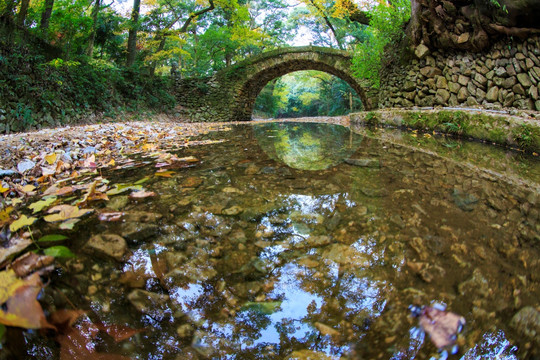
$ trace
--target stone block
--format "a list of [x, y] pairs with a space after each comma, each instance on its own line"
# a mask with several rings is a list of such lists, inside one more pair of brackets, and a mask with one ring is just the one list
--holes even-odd
[[466, 101], [469, 96], [470, 96], [469, 92], [468, 92], [466, 87], [461, 87], [459, 91], [458, 90], [457, 98], [460, 103]]
[[503, 88], [508, 89], [512, 88], [516, 83], [516, 78], [514, 77], [509, 77], [505, 79], [504, 80], [501, 85]]
[[529, 96], [534, 100], [538, 100], [539, 99], [538, 88], [534, 85], [530, 87], [528, 91]]
[[517, 94], [521, 95], [525, 95], [525, 91], [522, 85], [521, 84], [517, 84], [512, 87], [512, 91]]
[[[459, 75], [458, 78], [458, 83], [464, 86], [467, 86], [468, 82], [469, 84], [470, 78], [468, 77], [463, 75]], [[539, 69], [540, 71], [540, 68]]]
[[439, 89], [448, 89], [448, 83], [445, 77], [441, 76], [436, 76], [436, 87]]
[[418, 57], [416, 58], [422, 59], [430, 53], [429, 48], [423, 44], [421, 44], [417, 46], [415, 50], [415, 55]]
[[476, 73], [474, 76], [474, 80], [476, 81], [483, 86], [485, 86], [487, 83], [487, 78], [481, 74], [480, 73]]
[[529, 74], [523, 73], [521, 73], [517, 75], [517, 78], [521, 85], [526, 88], [530, 87], [532, 84], [531, 80], [528, 75]]
[[448, 88], [452, 94], [457, 94], [461, 87], [458, 83], [453, 82], [449, 82], [448, 84]]
[[424, 76], [428, 78], [432, 78], [436, 76], [437, 75], [442, 75], [442, 71], [439, 69], [434, 67], [428, 66], [427, 66], [420, 69], [420, 73]]
[[435, 99], [437, 103], [438, 104], [443, 105], [447, 105], [447, 103], [450, 97], [450, 93], [445, 89], [438, 89], [436, 93], [436, 95]]
[[486, 100], [490, 102], [496, 102], [498, 99], [499, 88], [496, 86], [494, 86], [490, 88], [486, 94]]

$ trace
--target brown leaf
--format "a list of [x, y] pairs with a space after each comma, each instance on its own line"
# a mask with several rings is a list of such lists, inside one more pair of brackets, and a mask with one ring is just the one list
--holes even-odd
[[196, 177], [188, 177], [183, 181], [181, 185], [182, 187], [195, 188], [199, 186], [203, 183], [203, 179]]
[[145, 331], [145, 329], [134, 329], [126, 326], [113, 324], [112, 325], [98, 324], [96, 326], [102, 331], [106, 333], [113, 338], [116, 342], [120, 342], [128, 339], [134, 335], [141, 332]]
[[9, 266], [15, 273], [19, 277], [24, 278], [32, 273], [47, 267], [54, 263], [54, 257], [45, 255], [38, 255], [32, 252], [29, 252], [18, 258]]
[[134, 199], [141, 199], [149, 197], [153, 197], [157, 195], [156, 194], [155, 192], [147, 191], [133, 191], [129, 196], [129, 198]]
[[56, 326], [60, 332], [62, 332], [67, 329], [72, 327], [75, 323], [81, 316], [86, 314], [86, 312], [82, 310], [76, 310], [60, 309], [51, 314], [50, 319], [49, 318], [50, 323]]
[[444, 311], [431, 307], [426, 307], [422, 312], [419, 318], [419, 323], [425, 332], [429, 334], [431, 340], [438, 349], [443, 348], [454, 344], [457, 338], [457, 335], [465, 323], [465, 319], [461, 316], [451, 312]]
[[91, 156], [84, 160], [83, 165], [84, 168], [96, 168], [97, 166], [95, 156], [93, 153]]
[[41, 291], [42, 285], [39, 275], [35, 273], [24, 280], [16, 278], [14, 270], [8, 270], [1, 273], [0, 296], [3, 304], [5, 301], [6, 310], [0, 310], [0, 323], [5, 325], [25, 328], [29, 329], [50, 328], [55, 328], [47, 322], [41, 306], [37, 300], [37, 294]]
[[9, 241], [4, 247], [0, 247], [0, 265], [11, 256], [18, 253], [26, 248], [32, 244], [31, 239], [26, 239], [14, 236]]
[[124, 214], [123, 212], [103, 212], [98, 215], [98, 219], [101, 221], [108, 222], [116, 222], [121, 220]]

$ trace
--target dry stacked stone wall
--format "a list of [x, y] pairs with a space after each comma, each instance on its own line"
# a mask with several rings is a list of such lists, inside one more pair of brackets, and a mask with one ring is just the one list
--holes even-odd
[[383, 70], [379, 100], [379, 108], [402, 107], [426, 107], [439, 106], [480, 107], [490, 109], [513, 108], [525, 110], [540, 110], [539, 88], [540, 84], [540, 39], [536, 36], [523, 41], [517, 41], [510, 38], [496, 43], [489, 51], [482, 53], [470, 53], [464, 52], [444, 53], [437, 51], [431, 52], [421, 44], [415, 51], [416, 59], [403, 65], [393, 65]]

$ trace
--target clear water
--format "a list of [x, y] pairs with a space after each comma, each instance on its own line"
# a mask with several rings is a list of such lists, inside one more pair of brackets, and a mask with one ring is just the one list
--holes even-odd
[[[91, 320], [146, 330], [118, 343], [104, 335], [93, 340], [96, 351], [142, 359], [444, 359], [408, 311], [409, 305], [445, 304], [449, 310], [465, 317], [467, 324], [458, 339], [459, 352], [450, 359], [526, 359], [540, 356], [539, 336], [511, 320], [525, 306], [539, 310], [540, 288], [540, 163], [537, 158], [491, 146], [396, 131], [369, 131], [324, 124], [298, 123], [268, 123], [249, 126], [236, 126], [229, 132], [206, 135], [222, 142], [186, 148], [176, 152], [179, 157], [193, 156], [201, 161], [193, 167], [175, 170], [171, 178], [156, 177], [155, 158], [136, 158], [143, 166], [102, 174], [113, 183], [132, 183], [148, 176], [152, 177], [143, 186], [159, 196], [134, 202], [121, 193], [102, 205], [101, 211], [123, 211], [124, 222], [100, 222], [96, 216], [87, 219], [72, 237], [78, 256], [57, 273], [43, 298], [50, 310], [72, 306], [86, 310]], [[11, 351], [20, 358], [57, 359], [60, 351], [53, 337], [27, 331], [19, 344], [12, 339]], [[81, 250], [91, 236], [102, 233], [123, 235], [130, 245], [123, 261], [89, 255]], [[143, 299], [133, 300], [134, 294], [144, 294]]]

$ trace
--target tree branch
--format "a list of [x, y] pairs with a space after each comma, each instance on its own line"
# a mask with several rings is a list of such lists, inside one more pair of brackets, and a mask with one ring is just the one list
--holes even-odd
[[210, 6], [197, 12], [191, 14], [180, 29], [179, 31], [184, 34], [187, 30], [187, 29], [193, 20], [199, 16], [202, 15], [207, 12], [211, 11], [215, 9], [214, 0], [209, 0]]

